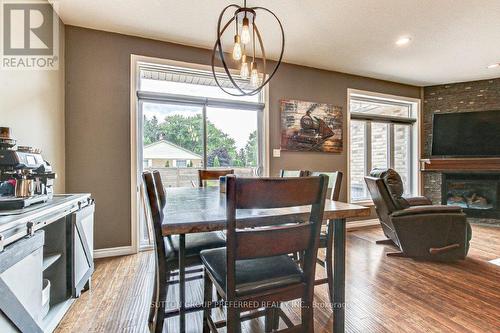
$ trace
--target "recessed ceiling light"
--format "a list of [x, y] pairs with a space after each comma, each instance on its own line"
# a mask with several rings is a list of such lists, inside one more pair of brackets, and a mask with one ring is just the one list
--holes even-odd
[[500, 63], [497, 63], [493, 64], [487, 66], [488, 69], [492, 69], [495, 68], [500, 67]]
[[411, 38], [409, 37], [400, 37], [395, 43], [397, 44], [395, 45], [402, 46], [408, 44], [411, 40]]

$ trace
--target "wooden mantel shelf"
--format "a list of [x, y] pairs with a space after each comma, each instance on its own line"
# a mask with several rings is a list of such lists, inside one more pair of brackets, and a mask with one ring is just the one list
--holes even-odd
[[453, 171], [457, 172], [464, 171], [496, 171], [500, 172], [500, 158], [494, 157], [490, 158], [442, 158], [420, 159], [420, 167], [421, 171]]

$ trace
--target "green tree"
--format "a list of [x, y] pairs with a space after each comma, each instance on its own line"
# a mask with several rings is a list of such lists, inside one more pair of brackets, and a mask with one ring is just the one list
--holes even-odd
[[245, 165], [247, 166], [256, 167], [258, 158], [257, 159], [258, 149], [257, 131], [255, 131], [250, 134], [244, 149], [245, 151]]
[[215, 167], [219, 167], [221, 166], [220, 163], [218, 156], [214, 156], [213, 161], [211, 164], [212, 164], [211, 166], [209, 162], [209, 166]]
[[[166, 116], [163, 122], [159, 122], [155, 115], [150, 119], [144, 118], [144, 143], [149, 144], [157, 141], [162, 138], [199, 155], [203, 155], [203, 119], [202, 115], [197, 115], [188, 117], [181, 115]], [[207, 148], [208, 166], [214, 166], [216, 156], [220, 166], [256, 166], [257, 162], [257, 131], [251, 133], [245, 147], [238, 150], [234, 139], [219, 129], [211, 122], [207, 120]]]
[[143, 124], [144, 138], [144, 144], [147, 145], [152, 143], [158, 141], [159, 137], [159, 126], [158, 119], [154, 115], [150, 120], [149, 118], [148, 120], [146, 116], [144, 116]]

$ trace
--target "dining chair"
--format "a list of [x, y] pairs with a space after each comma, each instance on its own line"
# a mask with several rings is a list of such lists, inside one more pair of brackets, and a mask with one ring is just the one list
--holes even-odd
[[[277, 332], [280, 317], [284, 322], [289, 332], [313, 332], [313, 302], [315, 267], [327, 188], [327, 177], [323, 175], [316, 177], [288, 178], [240, 178], [230, 174], [227, 178], [226, 192], [227, 247], [202, 251], [200, 255], [205, 268], [203, 333], [216, 332], [218, 328], [226, 326], [227, 332], [236, 333], [241, 332], [241, 322], [253, 318], [265, 316], [266, 332]], [[237, 224], [236, 213], [239, 209], [263, 209], [312, 205], [308, 221], [303, 221], [303, 216], [285, 215], [271, 221], [263, 217], [257, 218], [257, 227], [243, 229]], [[225, 301], [227, 318], [219, 322], [213, 322], [210, 305], [213, 285]], [[281, 309], [280, 303], [301, 298], [301, 325], [294, 326]], [[304, 264], [302, 268], [287, 254], [305, 251]], [[276, 242], [277, 238], [283, 241]]]
[[199, 187], [203, 187], [205, 186], [205, 182], [209, 180], [216, 180], [218, 181], [221, 176], [225, 176], [229, 174], [234, 174], [234, 170], [233, 169], [221, 170], [210, 170], [200, 169], [198, 170], [199, 180]]
[[[162, 233], [163, 208], [167, 201], [166, 196], [162, 205], [161, 197], [158, 193], [158, 189], [163, 187], [161, 184], [161, 177], [157, 174], [146, 170], [143, 174], [143, 181], [146, 189], [148, 206], [153, 223], [156, 273], [155, 278], [155, 291], [153, 297], [152, 308], [153, 314], [150, 310], [149, 322], [155, 332], [162, 332], [163, 328], [163, 324], [166, 314], [166, 310], [165, 306], [168, 286], [178, 281], [170, 281], [170, 277], [178, 275], [175, 271], [178, 270], [179, 236], [164, 237]], [[200, 252], [203, 250], [225, 246], [225, 238], [223, 232], [206, 232], [186, 235], [185, 251], [186, 255], [186, 267], [201, 266]], [[201, 272], [201, 269], [196, 270], [186, 271], [186, 273], [190, 273]], [[189, 279], [203, 278], [201, 276], [195, 276]], [[161, 188], [159, 192], [165, 192]], [[154, 318], [156, 314], [156, 321]]]
[[[328, 284], [329, 298], [331, 303], [333, 304], [333, 278], [334, 280], [333, 271], [333, 241], [334, 221], [328, 219], [326, 229], [321, 231], [320, 236], [319, 249], [325, 249], [325, 259], [323, 260], [317, 256], [317, 263], [321, 265], [325, 270], [328, 278], [320, 279], [315, 280], [316, 285]], [[317, 176], [321, 174], [327, 175], [329, 180], [328, 183], [328, 190], [327, 197], [333, 201], [338, 201], [339, 199], [342, 181], [343, 173], [339, 171], [335, 172], [310, 172], [311, 176]]]
[[[319, 249], [325, 249], [325, 259], [317, 258], [317, 263], [321, 265], [326, 271], [327, 278], [317, 279], [314, 284], [316, 285], [328, 284], [329, 296], [330, 302], [333, 304], [333, 238], [334, 221], [327, 221], [327, 225], [325, 230], [321, 229], [320, 236]], [[283, 177], [293, 177], [316, 176], [323, 174], [328, 176], [328, 185], [327, 198], [334, 201], [338, 201], [339, 199], [343, 174], [339, 171], [333, 172], [309, 171], [310, 170], [291, 171], [281, 170], [280, 175]], [[302, 256], [298, 253], [293, 253], [293, 257], [295, 260], [302, 261]]]

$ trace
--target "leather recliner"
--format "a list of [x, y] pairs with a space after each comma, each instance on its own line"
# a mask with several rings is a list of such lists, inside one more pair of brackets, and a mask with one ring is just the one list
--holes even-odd
[[444, 261], [464, 259], [468, 252], [471, 235], [471, 228], [461, 208], [456, 206], [435, 205], [427, 198], [423, 197], [403, 198], [403, 183], [399, 174], [394, 169], [374, 169], [365, 180], [374, 203], [384, 233], [388, 239], [376, 243], [394, 243], [402, 252], [388, 253], [388, 255], [403, 256], [424, 259]]

